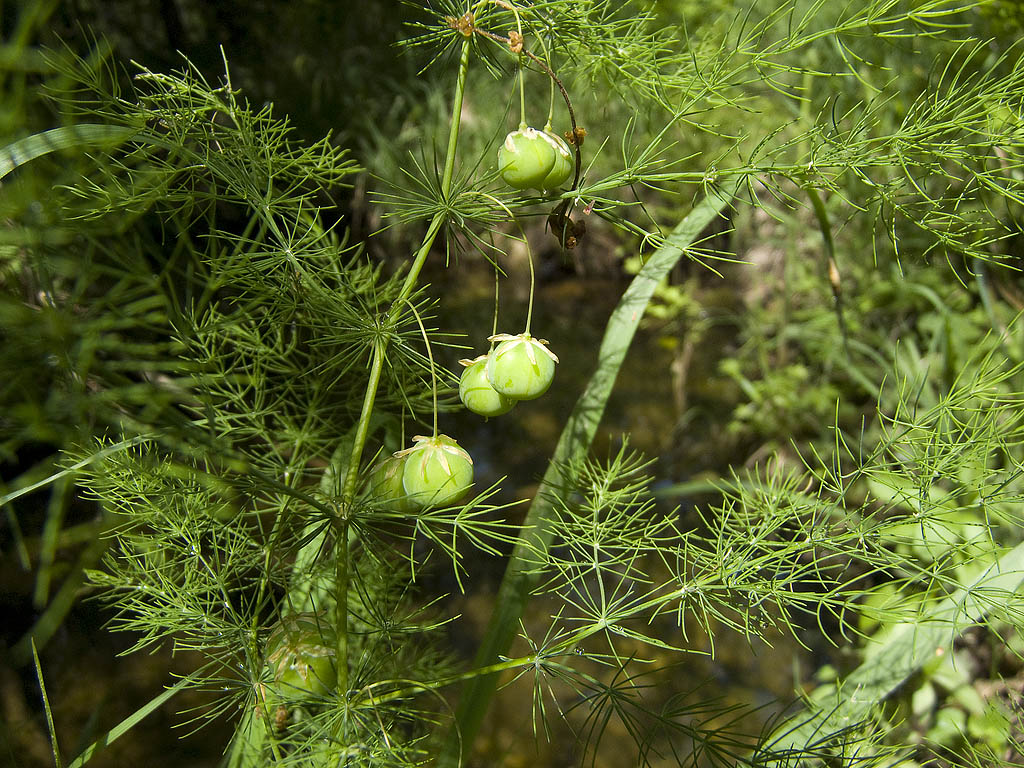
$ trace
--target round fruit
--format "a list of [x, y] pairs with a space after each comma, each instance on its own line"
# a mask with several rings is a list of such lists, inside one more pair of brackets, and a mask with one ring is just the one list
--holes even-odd
[[460, 363], [466, 366], [460, 379], [459, 392], [460, 399], [469, 410], [481, 416], [492, 417], [504, 414], [511, 410], [516, 401], [496, 391], [491, 385], [487, 378], [486, 369], [488, 357], [484, 355], [471, 360], [461, 360]]
[[540, 187], [544, 190], [556, 189], [566, 182], [572, 174], [574, 169], [574, 159], [568, 145], [562, 138], [545, 130], [541, 135], [552, 145], [555, 155], [554, 165], [542, 182]]
[[443, 434], [432, 437], [418, 436], [413, 438], [416, 445], [400, 453], [405, 454], [405, 464], [403, 472], [403, 486], [411, 502], [421, 507], [446, 505], [455, 501], [467, 491], [473, 482], [473, 463], [469, 454], [452, 439]]
[[267, 663], [271, 668], [272, 681], [264, 692], [268, 697], [268, 702], [276, 706], [285, 701], [323, 696], [335, 687], [337, 676], [334, 665], [335, 649], [335, 635], [322, 614], [300, 613], [282, 619], [267, 641]]
[[521, 190], [533, 187], [541, 188], [556, 163], [556, 154], [552, 142], [541, 132], [529, 127], [522, 127], [508, 134], [498, 153], [498, 166], [501, 177], [508, 185]]
[[487, 378], [496, 391], [516, 400], [530, 400], [542, 396], [550, 387], [558, 358], [548, 349], [546, 340], [532, 338], [527, 332], [516, 336], [505, 334], [495, 335], [488, 340], [502, 342], [490, 353], [487, 365]]
[[415, 511], [417, 505], [410, 500], [404, 488], [402, 478], [406, 459], [405, 455], [392, 455], [377, 466], [371, 474], [367, 482], [367, 488], [374, 499], [384, 501], [396, 512], [407, 513]]

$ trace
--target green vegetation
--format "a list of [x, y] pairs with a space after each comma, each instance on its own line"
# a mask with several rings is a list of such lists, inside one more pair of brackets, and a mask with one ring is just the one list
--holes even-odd
[[[312, 0], [287, 6], [258, 2], [230, 31], [263, 47], [258, 62], [207, 42], [218, 4], [166, 3], [136, 25], [192, 52], [173, 62], [83, 2], [95, 33], [61, 26], [69, 11], [55, 2], [27, 3], [0, 27], [0, 299], [4, 560], [34, 616], [10, 623], [3, 674], [32, 681], [31, 714], [0, 724], [0, 752], [15, 766], [100, 764], [169, 705], [185, 739], [213, 739], [212, 766], [450, 766], [542, 761], [600, 766], [1020, 766], [1024, 591], [1024, 300], [1019, 281], [1024, 203], [1024, 74], [1017, 3], [939, 0], [636, 2], [436, 0], [421, 7], [379, 3], [359, 12]], [[123, 720], [97, 707], [81, 731], [64, 727], [47, 649], [67, 632], [82, 597], [126, 643], [121, 663], [170, 648], [175, 664]], [[752, 685], [732, 699], [678, 688], [672, 670], [789, 642], [808, 650], [782, 699], [766, 706]], [[546, 275], [570, 264], [581, 288], [601, 268], [616, 275], [617, 295], [603, 329], [583, 328], [572, 305], [560, 327], [543, 289]], [[664, 388], [653, 406], [657, 434], [614, 434], [631, 380]], [[514, 754], [488, 736], [488, 714], [505, 699], [520, 713]], [[490, 328], [457, 307], [478, 282], [493, 292]], [[502, 457], [549, 449], [539, 480]], [[477, 634], [464, 608], [481, 596], [489, 609]], [[479, 586], [496, 570], [504, 575], [492, 595]], [[31, 748], [33, 728], [49, 736], [44, 752]]]

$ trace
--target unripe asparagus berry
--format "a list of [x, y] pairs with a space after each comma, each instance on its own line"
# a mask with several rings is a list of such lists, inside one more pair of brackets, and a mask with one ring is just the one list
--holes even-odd
[[458, 445], [456, 441], [444, 434], [431, 437], [419, 436], [414, 437], [415, 446], [400, 452], [406, 457], [403, 472], [403, 486], [411, 502], [420, 507], [448, 505], [459, 499], [470, 487], [473, 481], [473, 462], [468, 453]]
[[524, 127], [508, 134], [498, 153], [498, 166], [501, 177], [508, 185], [521, 190], [532, 188], [542, 188], [556, 163], [556, 153], [552, 141], [541, 132], [529, 127]]
[[324, 616], [311, 613], [301, 613], [283, 619], [269, 637], [267, 643], [267, 664], [271, 667], [272, 681], [265, 691], [269, 703], [275, 706], [291, 701], [323, 696], [336, 686], [336, 671], [334, 665], [335, 634]]
[[378, 465], [371, 474], [367, 482], [367, 488], [374, 499], [386, 502], [387, 506], [400, 513], [411, 513], [417, 509], [417, 505], [409, 499], [403, 484], [403, 473], [406, 459], [404, 455], [392, 455]]
[[544, 394], [552, 384], [557, 357], [548, 349], [546, 340], [533, 338], [527, 332], [516, 336], [501, 334], [491, 337], [491, 341], [501, 341], [490, 354], [487, 366], [487, 378], [496, 391], [516, 400], [532, 400]]
[[572, 174], [574, 167], [574, 159], [568, 144], [560, 137], [548, 131], [544, 131], [542, 135], [552, 146], [555, 156], [555, 162], [541, 184], [541, 188], [545, 190], [556, 189], [566, 182]]
[[466, 366], [460, 379], [459, 391], [460, 399], [469, 410], [479, 415], [487, 417], [499, 416], [508, 412], [516, 404], [514, 400], [498, 392], [493, 388], [488, 380], [486, 371], [488, 356], [484, 355], [471, 360], [461, 360], [460, 363]]

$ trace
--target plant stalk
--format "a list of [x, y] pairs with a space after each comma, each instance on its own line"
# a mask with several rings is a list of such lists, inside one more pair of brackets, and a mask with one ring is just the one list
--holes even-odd
[[849, 359], [849, 342], [843, 312], [841, 287], [839, 271], [835, 259], [835, 251], [831, 228], [826, 207], [821, 197], [813, 186], [806, 184], [805, 189], [820, 227], [823, 239], [823, 253], [825, 261], [826, 278], [829, 282], [833, 295], [834, 307], [845, 353]]
[[[350, 581], [349, 513], [356, 494], [359, 470], [382, 373], [387, 342], [386, 337], [375, 344], [365, 394], [346, 473], [340, 506], [336, 521], [335, 624], [337, 633], [336, 658], [338, 694], [348, 697], [348, 596]], [[451, 189], [469, 60], [470, 42], [468, 38], [463, 42], [452, 110], [451, 122], [441, 185], [442, 196], [446, 201]], [[443, 227], [446, 215], [440, 211], [432, 218], [397, 298], [391, 306], [386, 316], [385, 328], [389, 327], [397, 320], [402, 308], [414, 289], [423, 266], [437, 236]], [[343, 731], [345, 719], [338, 719], [338, 729]], [[342, 732], [335, 734], [340, 737], [344, 741]]]
[[[469, 62], [470, 46], [470, 37], [463, 41], [450, 123], [450, 129], [441, 183], [441, 194], [446, 203], [451, 190], [456, 152], [461, 124], [461, 115]], [[422, 244], [415, 257], [399, 295], [392, 305], [389, 319], [396, 317], [403, 302], [407, 300], [416, 284], [419, 274], [436, 237], [445, 221], [446, 214], [442, 211], [435, 214], [431, 221]]]

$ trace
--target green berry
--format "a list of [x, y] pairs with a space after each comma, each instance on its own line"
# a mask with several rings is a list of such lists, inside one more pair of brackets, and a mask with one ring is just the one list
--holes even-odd
[[373, 470], [367, 482], [367, 488], [373, 499], [386, 502], [387, 506], [400, 513], [409, 513], [417, 510], [417, 505], [410, 500], [403, 486], [403, 472], [406, 459], [405, 455], [392, 455], [382, 462]]
[[546, 130], [540, 135], [551, 144], [555, 154], [555, 162], [541, 184], [541, 189], [546, 190], [556, 189], [566, 182], [572, 174], [575, 166], [573, 156], [567, 143], [560, 137]]
[[419, 507], [444, 506], [456, 501], [469, 489], [473, 481], [473, 463], [469, 454], [452, 439], [442, 434], [433, 437], [415, 436], [415, 446], [400, 452], [406, 456], [403, 472], [403, 486], [410, 500]]
[[541, 189], [556, 163], [556, 153], [552, 142], [543, 133], [528, 127], [523, 127], [508, 134], [498, 153], [498, 166], [501, 177], [509, 186], [522, 190], [533, 187]]
[[516, 400], [531, 400], [539, 397], [547, 391], [553, 380], [555, 365], [559, 360], [547, 347], [547, 341], [531, 337], [527, 332], [516, 336], [501, 334], [494, 336], [489, 340], [502, 342], [490, 353], [487, 365], [487, 378], [496, 391]]
[[492, 417], [504, 414], [511, 410], [516, 401], [496, 391], [491, 385], [487, 378], [486, 369], [488, 356], [481, 356], [471, 360], [463, 360], [459, 362], [466, 366], [460, 379], [459, 392], [460, 399], [469, 410], [481, 416]]
[[324, 696], [336, 686], [336, 672], [334, 664], [335, 648], [335, 634], [323, 614], [301, 613], [282, 619], [268, 639], [266, 659], [271, 671], [271, 682], [266, 688], [265, 693], [270, 704], [277, 706], [287, 702]]

